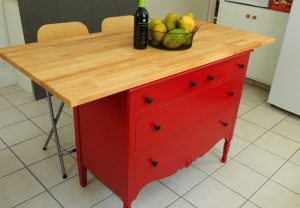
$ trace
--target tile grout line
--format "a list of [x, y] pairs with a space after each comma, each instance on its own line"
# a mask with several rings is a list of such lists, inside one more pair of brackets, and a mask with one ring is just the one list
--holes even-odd
[[[9, 149], [21, 162], [24, 166], [32, 175], [42, 186], [59, 205], [63, 208], [62, 204], [58, 201], [59, 200], [54, 197], [54, 196], [38, 178], [34, 174], [18, 156], [4, 141], [4, 143]], [[31, 121], [31, 119], [26, 116], [28, 115], [26, 115], [19, 109], [15, 106], [16, 110], [18, 111], [26, 117], [24, 118], [26, 118]], [[35, 125], [43, 132], [47, 135], [47, 133], [33, 122], [31, 122]], [[71, 177], [66, 180], [65, 179], [62, 183], [69, 180], [70, 179], [76, 176], [76, 175], [72, 177]], [[62, 148], [65, 152], [67, 150], [62, 146]], [[7, 101], [11, 103], [9, 100]], [[69, 114], [68, 116], [70, 117]], [[74, 159], [72, 156], [71, 157]], [[52, 188], [55, 186], [51, 187]]]
[[[44, 192], [48, 192], [48, 193], [61, 207], [62, 208], [63, 208], [62, 204], [60, 203], [44, 185], [33, 173], [25, 164], [18, 156], [9, 146], [8, 148], [21, 163], [23, 164], [24, 168], [21, 169], [26, 169], [39, 184], [43, 187], [45, 191]], [[21, 203], [19, 204], [21, 204], [28, 200], [28, 199], [26, 200]], [[37, 196], [42, 193], [44, 193], [42, 192], [37, 195], [35, 196]], [[15, 206], [17, 206], [16, 204]]]
[[[267, 179], [252, 195], [246, 200], [249, 201], [252, 203], [254, 202], [250, 201], [251, 198], [266, 185], [267, 182], [271, 181], [275, 182], [272, 178], [284, 165], [288, 163], [288, 160], [292, 157], [293, 157], [296, 152], [293, 155], [281, 165], [280, 168], [276, 169], [278, 170], [276, 171], [269, 177]], [[290, 191], [291, 191], [291, 190], [281, 184], [277, 183], [280, 186]], [[296, 193], [299, 197], [300, 195], [300, 194], [297, 193], [293, 191], [291, 192]]]

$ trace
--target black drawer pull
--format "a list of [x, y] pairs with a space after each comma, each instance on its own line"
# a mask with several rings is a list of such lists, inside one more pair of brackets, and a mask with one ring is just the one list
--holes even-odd
[[149, 97], [147, 97], [146, 99], [145, 97], [145, 102], [149, 104], [151, 104], [153, 102], [153, 98]]
[[153, 130], [158, 132], [159, 131], [161, 130], [161, 126], [159, 125], [154, 125], [153, 128]]
[[191, 87], [197, 87], [198, 83], [194, 81], [191, 81], [190, 84]]
[[237, 66], [241, 69], [244, 69], [245, 67], [245, 65], [244, 64], [240, 64]]
[[159, 163], [157, 161], [151, 160], [151, 166], [153, 167], [157, 167]]
[[226, 122], [220, 121], [220, 124], [224, 127], [226, 128], [228, 125], [228, 123]]
[[209, 75], [208, 78], [209, 81], [212, 81], [216, 78], [212, 75]]
[[235, 96], [234, 95], [234, 92], [228, 92], [228, 96], [231, 97]]

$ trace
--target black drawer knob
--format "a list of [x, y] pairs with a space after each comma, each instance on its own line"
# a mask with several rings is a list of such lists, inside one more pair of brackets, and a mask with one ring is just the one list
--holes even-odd
[[209, 75], [208, 78], [209, 81], [212, 81], [216, 78], [212, 75]]
[[153, 103], [153, 98], [149, 97], [148, 96], [145, 100], [145, 102], [149, 104]]
[[159, 125], [154, 125], [153, 128], [153, 130], [158, 132], [159, 131], [161, 130], [161, 126]]
[[244, 69], [245, 67], [245, 65], [244, 64], [240, 64], [237, 66], [241, 69]]
[[228, 92], [228, 96], [231, 97], [235, 96], [234, 95], [234, 92]]
[[153, 167], [157, 167], [159, 163], [157, 161], [151, 160], [151, 166]]
[[228, 123], [226, 122], [220, 121], [222, 122], [220, 122], [222, 126], [226, 128], [228, 125]]
[[194, 81], [191, 81], [190, 84], [191, 87], [197, 87], [198, 83]]

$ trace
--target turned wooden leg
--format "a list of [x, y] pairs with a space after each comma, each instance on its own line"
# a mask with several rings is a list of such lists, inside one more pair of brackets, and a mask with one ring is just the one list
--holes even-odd
[[78, 164], [78, 168], [79, 178], [80, 184], [83, 188], [84, 187], [87, 185], [87, 168], [84, 166], [80, 164]]
[[221, 162], [226, 163], [228, 154], [230, 147], [231, 140], [225, 140], [223, 151], [223, 155], [221, 161]]
[[124, 203], [124, 204], [123, 208], [131, 208], [131, 203]]

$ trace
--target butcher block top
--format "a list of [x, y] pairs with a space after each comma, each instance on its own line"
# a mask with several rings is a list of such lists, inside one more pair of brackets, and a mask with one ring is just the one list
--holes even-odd
[[25, 74], [41, 86], [60, 99], [69, 106], [73, 107], [111, 95], [123, 91], [194, 68], [212, 63], [216, 61], [272, 43], [275, 39], [257, 34], [214, 24], [203, 24], [195, 35], [193, 45], [191, 49], [182, 51], [166, 51], [153, 48], [149, 46], [146, 50], [137, 50], [133, 48], [133, 37], [132, 33], [126, 33], [110, 34], [100, 33], [46, 42], [36, 43], [7, 48], [0, 49], [0, 57]]

